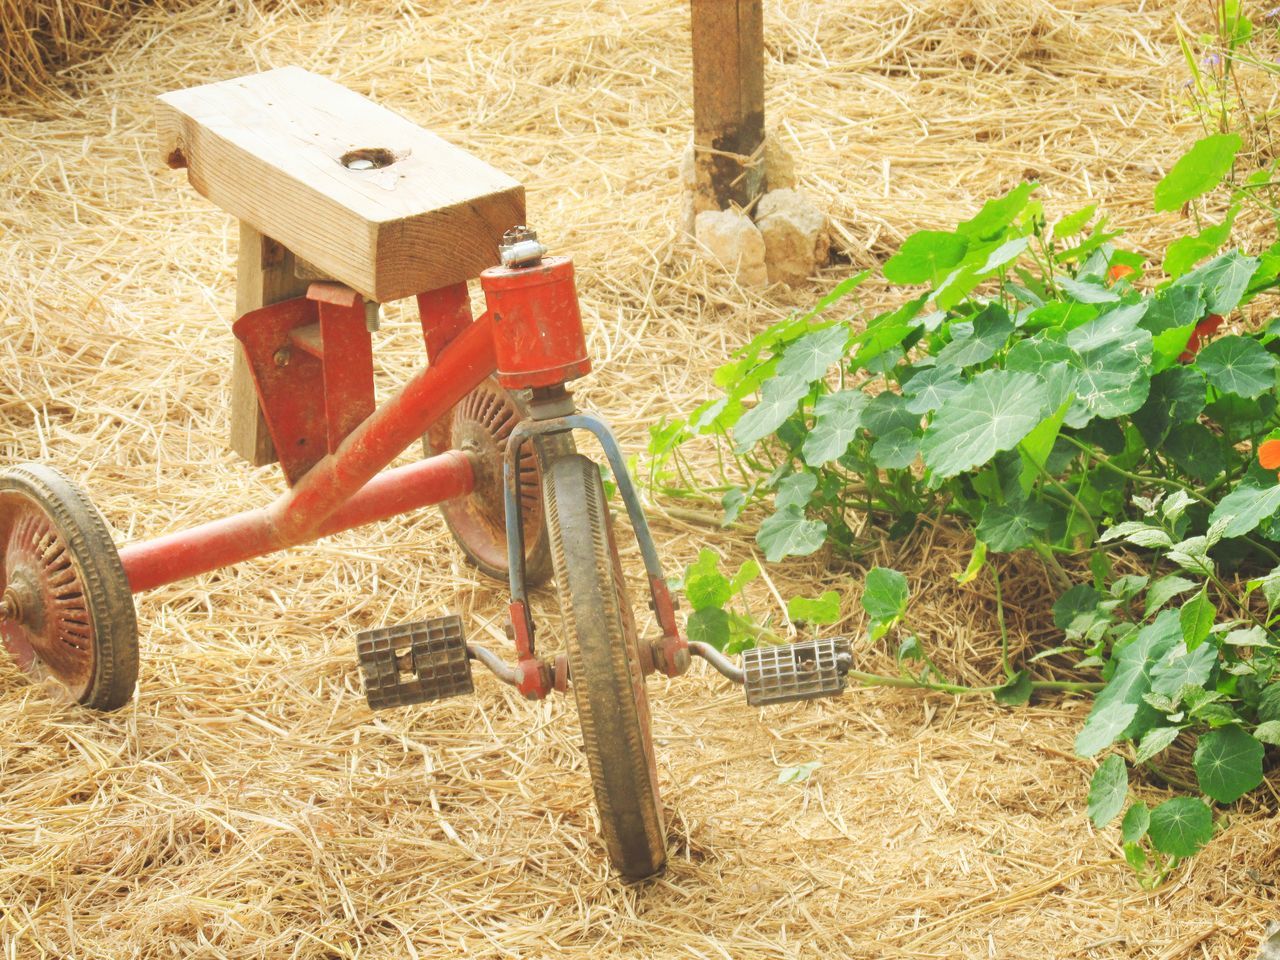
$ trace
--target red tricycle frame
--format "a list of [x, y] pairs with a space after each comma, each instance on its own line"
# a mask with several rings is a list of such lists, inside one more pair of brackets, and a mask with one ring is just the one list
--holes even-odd
[[[674, 673], [687, 664], [671, 601], [639, 504], [608, 429], [593, 416], [566, 416], [564, 384], [590, 370], [570, 259], [549, 257], [530, 267], [492, 267], [479, 277], [488, 309], [473, 320], [466, 282], [420, 294], [417, 299], [429, 363], [379, 408], [372, 403], [372, 363], [364, 300], [352, 290], [333, 283], [312, 283], [307, 296], [244, 314], [233, 329], [247, 352], [267, 424], [291, 488], [269, 505], [121, 548], [119, 554], [131, 591], [137, 593], [378, 520], [471, 494], [477, 484], [474, 457], [460, 450], [448, 450], [409, 465], [384, 469], [491, 374], [505, 389], [526, 390], [553, 401], [535, 428], [521, 423], [507, 450], [518, 451], [522, 437], [585, 428], [596, 434], [612, 460], [641, 543], [663, 639], [654, 656], [643, 657], [646, 669]], [[512, 597], [511, 626], [519, 660], [515, 675], [506, 675], [527, 697], [544, 697], [555, 687], [555, 667], [535, 657], [532, 622], [525, 597], [519, 497], [511, 497], [508, 481], [507, 512]], [[326, 397], [322, 409], [314, 402], [317, 388]]]

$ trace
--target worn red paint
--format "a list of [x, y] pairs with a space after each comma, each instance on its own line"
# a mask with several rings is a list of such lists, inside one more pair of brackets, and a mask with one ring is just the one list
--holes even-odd
[[[552, 257], [536, 268], [487, 270], [481, 279], [489, 310], [472, 322], [465, 283], [417, 297], [430, 364], [377, 409], [372, 409], [372, 359], [365, 349], [363, 302], [353, 291], [335, 284], [313, 284], [307, 296], [247, 314], [234, 326], [250, 357], [263, 407], [292, 488], [268, 506], [122, 548], [120, 554], [132, 591], [139, 592], [400, 513], [469, 494], [476, 483], [470, 456], [456, 450], [378, 474], [495, 370], [506, 385], [516, 389], [560, 384], [590, 371], [570, 260]], [[521, 692], [536, 699], [547, 695], [553, 682], [550, 666], [534, 655], [531, 619], [519, 601], [511, 606]], [[661, 617], [665, 633], [675, 631], [670, 597], [662, 583]], [[281, 444], [307, 450], [285, 457]]]
[[305, 542], [470, 493], [473, 477], [468, 457], [455, 450], [440, 455], [379, 474], [315, 529], [295, 537], [284, 537], [273, 520], [273, 507], [252, 510], [148, 541], [130, 544], [119, 551], [132, 592], [144, 591]]
[[539, 266], [516, 269], [494, 267], [481, 273], [481, 282], [491, 316], [498, 381], [508, 389], [522, 389], [557, 385], [584, 376], [591, 368], [583, 331], [571, 259], [560, 257], [548, 257]]

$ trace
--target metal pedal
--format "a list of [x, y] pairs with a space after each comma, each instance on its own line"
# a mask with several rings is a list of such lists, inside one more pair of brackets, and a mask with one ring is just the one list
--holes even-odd
[[427, 620], [361, 632], [357, 637], [357, 652], [367, 700], [371, 709], [377, 710], [439, 700], [473, 692], [473, 683], [461, 618], [455, 614]]
[[842, 694], [852, 661], [851, 646], [846, 638], [837, 637], [801, 641], [791, 644], [757, 647], [743, 652], [744, 687], [748, 705], [755, 706], [812, 699]]

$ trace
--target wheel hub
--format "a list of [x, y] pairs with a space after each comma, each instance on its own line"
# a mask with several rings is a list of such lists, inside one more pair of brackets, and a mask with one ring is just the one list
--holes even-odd
[[[441, 508], [455, 536], [482, 568], [495, 575], [507, 567], [505, 524], [504, 458], [508, 437], [526, 415], [510, 395], [493, 381], [486, 381], [461, 400], [451, 413], [429, 432], [429, 448], [435, 452], [456, 448], [469, 455], [474, 474], [474, 488], [468, 496], [441, 504]], [[538, 463], [531, 443], [522, 446], [518, 460], [520, 500], [527, 553], [535, 550], [544, 538]]]
[[0, 637], [20, 667], [31, 673], [49, 672], [78, 696], [91, 684], [94, 662], [94, 631], [80, 574], [72, 560], [66, 543], [46, 513], [31, 500], [10, 495], [0, 502], [0, 582], [4, 583], [0, 606]]
[[12, 620], [38, 632], [44, 628], [44, 611], [41, 605], [33, 574], [29, 569], [19, 566], [12, 574], [0, 602], [0, 620]]

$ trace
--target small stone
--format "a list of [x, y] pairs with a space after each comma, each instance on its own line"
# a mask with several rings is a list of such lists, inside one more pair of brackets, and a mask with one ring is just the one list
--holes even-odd
[[760, 287], [767, 285], [769, 276], [765, 261], [766, 246], [761, 232], [744, 213], [738, 210], [704, 211], [697, 214], [695, 224], [695, 236], [701, 253], [705, 258], [717, 261], [734, 274], [743, 286]]
[[1266, 927], [1257, 960], [1280, 960], [1280, 923], [1271, 920]]
[[757, 207], [756, 222], [764, 241], [768, 278], [770, 282], [780, 282], [793, 286], [804, 282], [811, 277], [818, 266], [827, 263], [830, 241], [826, 216], [794, 188], [772, 189], [762, 197]]
[[767, 135], [765, 142], [765, 176], [769, 190], [792, 188], [796, 186], [796, 179], [794, 157], [784, 148], [777, 132]]

